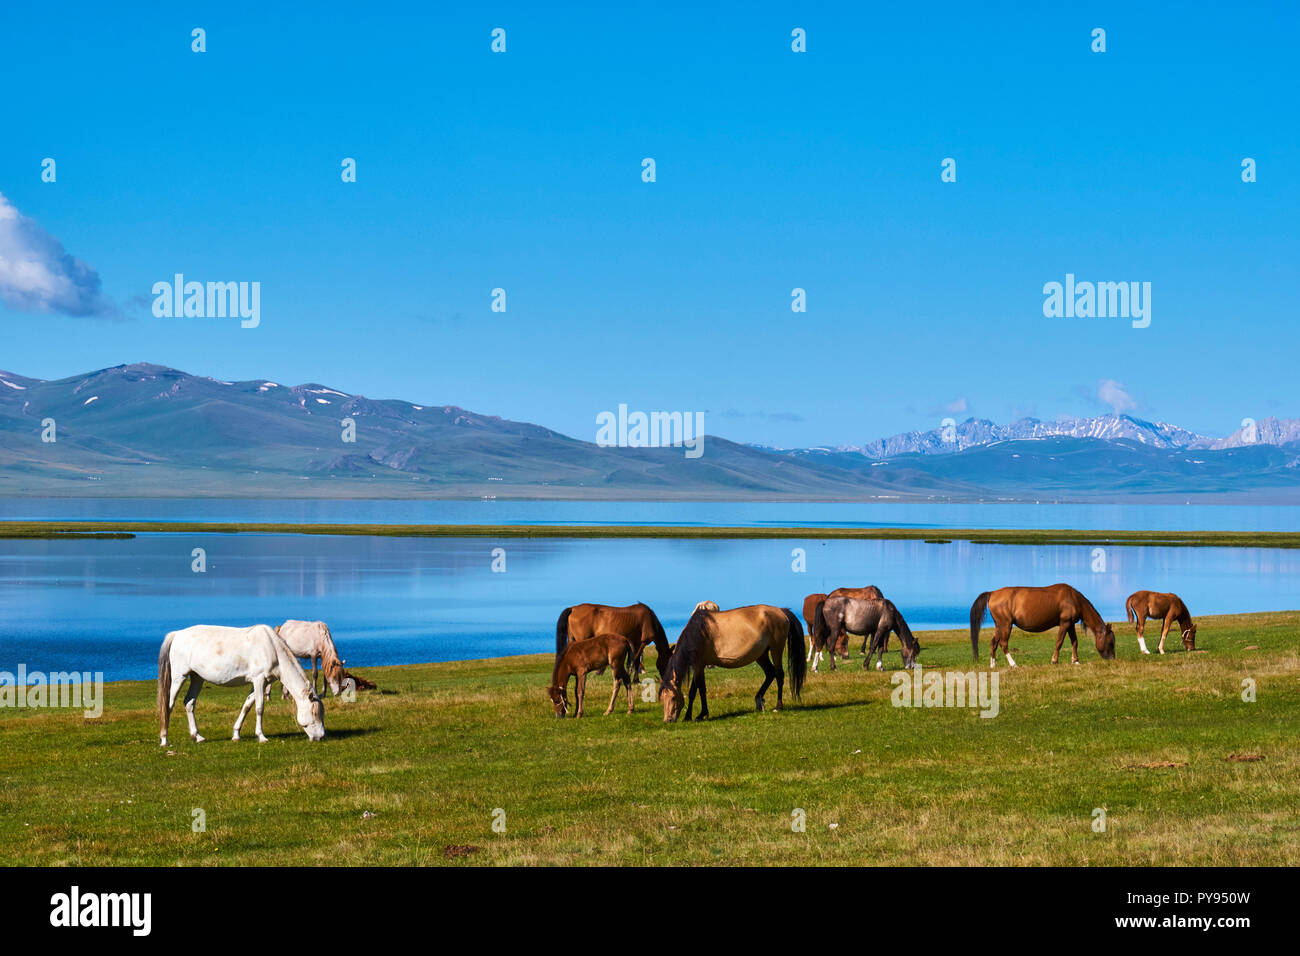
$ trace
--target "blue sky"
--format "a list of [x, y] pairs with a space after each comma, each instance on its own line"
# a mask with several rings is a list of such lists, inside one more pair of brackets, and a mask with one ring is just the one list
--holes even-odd
[[[314, 4], [286, 13], [266, 4], [140, 4], [133, 10], [87, 4], [6, 7], [0, 65], [7, 89], [0, 181], [7, 202], [97, 273], [116, 315], [79, 317], [0, 300], [0, 369], [51, 379], [123, 362], [151, 361], [226, 380], [263, 377], [532, 420], [590, 440], [602, 409], [703, 410], [708, 433], [787, 446], [858, 442], [971, 414], [1000, 421], [1121, 409], [1219, 436], [1249, 417], [1300, 415], [1295, 372], [1300, 87], [1294, 66], [1300, 16], [1295, 5], [1084, 4], [916, 6], [733, 4], [705, 14], [691, 5], [591, 6]], [[191, 279], [260, 281], [262, 325], [248, 331], [229, 319], [155, 319], [149, 289], [179, 271]], [[1045, 319], [1042, 286], [1069, 273], [1091, 280], [1151, 282], [1152, 325], [1140, 330], [1121, 319]], [[191, 28], [206, 28], [208, 52], [191, 53]], [[957, 159], [957, 183], [940, 183], [942, 158]], [[358, 160], [358, 182], [340, 182], [342, 158]], [[792, 288], [807, 289], [808, 312], [790, 312]], [[1241, 182], [1242, 158], [1258, 161], [1258, 183]], [[492, 28], [507, 30], [507, 53], [490, 52]], [[806, 29], [808, 53], [790, 51], [792, 28]], [[40, 181], [42, 158], [56, 158], [57, 182]], [[1092, 28], [1107, 30], [1105, 54], [1090, 52]], [[656, 159], [657, 183], [641, 182], [642, 158]], [[506, 289], [507, 313], [489, 310], [494, 287]]]

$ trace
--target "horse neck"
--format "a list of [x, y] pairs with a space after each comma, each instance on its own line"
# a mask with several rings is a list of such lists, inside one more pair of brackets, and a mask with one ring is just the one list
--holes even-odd
[[1105, 625], [1099, 613], [1086, 597], [1077, 591], [1081, 607], [1081, 618], [1086, 628], [1094, 634], [1100, 634], [1104, 631]]
[[317, 652], [321, 658], [323, 667], [327, 667], [333, 661], [342, 663], [327, 626], [322, 625], [318, 638]]
[[651, 610], [647, 606], [646, 610], [650, 616], [643, 620], [641, 642], [642, 647], [649, 643], [653, 643], [658, 655], [667, 655], [669, 644], [666, 634]]
[[1193, 624], [1192, 617], [1186, 607], [1182, 606], [1180, 611], [1177, 616], [1180, 628], [1182, 632], [1186, 632]]
[[283, 639], [276, 635], [274, 637], [278, 658], [281, 683], [290, 694], [297, 700], [301, 699], [311, 693], [311, 687], [296, 657]]

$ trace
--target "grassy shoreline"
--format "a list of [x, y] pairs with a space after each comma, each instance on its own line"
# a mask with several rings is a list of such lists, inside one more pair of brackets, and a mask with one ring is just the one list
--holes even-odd
[[772, 527], [724, 527], [645, 525], [534, 525], [382, 524], [162, 521], [0, 521], [0, 539], [47, 538], [120, 538], [153, 533], [198, 534], [301, 534], [412, 537], [570, 538], [757, 539], [883, 539], [946, 543], [957, 541], [990, 544], [1025, 545], [1099, 545], [1126, 546], [1300, 548], [1300, 532], [1176, 531], [898, 528]]
[[[1300, 852], [1300, 611], [1199, 618], [1201, 651], [1140, 656], [1130, 627], [1118, 627], [1118, 660], [1101, 662], [1087, 637], [1080, 641], [1081, 666], [1049, 664], [1053, 636], [1014, 633], [1012, 650], [1021, 667], [1000, 669], [1000, 711], [992, 720], [967, 709], [892, 707], [890, 673], [863, 672], [858, 654], [837, 672], [809, 676], [802, 699], [780, 712], [753, 713], [758, 668], [708, 672], [711, 721], [663, 725], [661, 707], [638, 699], [634, 715], [601, 716], [611, 688], [609, 674], [589, 680], [586, 719], [556, 721], [544, 696], [552, 660], [549, 655], [363, 669], [380, 687], [350, 703], [326, 700], [327, 741], [309, 744], [277, 693], [267, 708], [268, 744], [227, 739], [244, 690], [206, 687], [196, 709], [205, 744], [185, 739], [183, 710], [173, 713], [173, 746], [159, 748], [152, 680], [106, 684], [104, 716], [90, 721], [79, 712], [0, 709], [0, 835], [8, 864], [65, 865], [377, 864], [386, 865], [800, 865], [1296, 865]], [[926, 670], [976, 670], [966, 632], [920, 633]], [[790, 827], [796, 808], [807, 814], [804, 833]], [[207, 830], [193, 832], [193, 810], [204, 810]], [[1098, 807], [1108, 815], [1104, 834], [1092, 829]], [[1247, 678], [1257, 687], [1253, 703], [1241, 699]], [[505, 832], [492, 830], [495, 812], [505, 812]], [[898, 667], [896, 645], [885, 665]]]

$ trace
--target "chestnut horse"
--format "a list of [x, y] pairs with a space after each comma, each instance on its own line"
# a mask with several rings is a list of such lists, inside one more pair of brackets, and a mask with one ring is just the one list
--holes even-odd
[[627, 687], [628, 714], [633, 713], [634, 697], [629, 670], [634, 647], [624, 636], [613, 634], [601, 634], [571, 643], [556, 662], [548, 692], [555, 709], [555, 717], [565, 717], [569, 707], [567, 688], [570, 678], [576, 677], [576, 718], [582, 718], [586, 678], [589, 673], [603, 674], [607, 667], [613, 667], [614, 687], [605, 715], [612, 713], [620, 687]]
[[[902, 660], [905, 668], [912, 668], [921, 648], [901, 614], [893, 603], [886, 599], [863, 599], [840, 595], [829, 597], [816, 610], [810, 644], [817, 652], [823, 647], [832, 633], [851, 633], [864, 635], [863, 651], [866, 655], [862, 668], [867, 669], [873, 654], [877, 654], [877, 669], [883, 670], [883, 655], [889, 632], [897, 633], [902, 643]], [[813, 670], [817, 672], [817, 659], [820, 655], [815, 653]], [[835, 669], [835, 655], [831, 654], [831, 667]], [[871, 641], [869, 650], [867, 640]]]
[[657, 652], [657, 666], [662, 680], [670, 653], [665, 631], [655, 613], [644, 602], [622, 607], [585, 603], [566, 608], [561, 613], [556, 624], [556, 659], [558, 664], [569, 642], [589, 638], [602, 633], [623, 635], [634, 647], [634, 680], [640, 680], [643, 650], [653, 642]]
[[1195, 650], [1196, 625], [1182, 600], [1176, 594], [1148, 591], [1137, 591], [1126, 600], [1127, 621], [1136, 624], [1136, 630], [1141, 653], [1149, 654], [1144, 638], [1144, 625], [1147, 618], [1164, 619], [1158, 650], [1163, 655], [1166, 637], [1174, 621], [1178, 621], [1184, 647], [1188, 651]]
[[1063, 582], [1047, 587], [1006, 587], [979, 595], [972, 606], [970, 613], [970, 633], [973, 654], [978, 661], [978, 637], [985, 609], [992, 614], [996, 627], [991, 646], [990, 667], [996, 667], [996, 653], [999, 643], [1009, 666], [1016, 667], [1014, 660], [1008, 653], [1009, 637], [1012, 627], [1019, 627], [1025, 631], [1039, 633], [1057, 625], [1058, 631], [1052, 662], [1057, 664], [1064, 636], [1069, 635], [1072, 648], [1072, 663], [1079, 664], [1075, 623], [1081, 621], [1092, 634], [1099, 654], [1105, 660], [1115, 659], [1115, 640], [1112, 626], [1104, 621], [1094, 607], [1079, 591]]
[[781, 665], [781, 651], [786, 648], [793, 696], [799, 698], [806, 670], [803, 627], [790, 609], [763, 605], [754, 605], [723, 611], [698, 610], [692, 615], [677, 641], [661, 685], [660, 698], [664, 708], [664, 722], [674, 722], [680, 717], [683, 701], [683, 684], [690, 679], [689, 700], [685, 719], [690, 721], [697, 690], [701, 700], [700, 720], [708, 717], [705, 667], [711, 665], [727, 668], [739, 668], [757, 661], [764, 672], [765, 679], [755, 698], [756, 711], [763, 711], [765, 692], [775, 678], [778, 688], [775, 710], [782, 710], [785, 673]]

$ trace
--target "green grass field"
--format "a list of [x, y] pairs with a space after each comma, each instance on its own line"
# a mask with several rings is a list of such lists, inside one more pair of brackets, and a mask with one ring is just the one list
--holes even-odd
[[[638, 700], [636, 714], [601, 717], [612, 684], [608, 674], [588, 681], [587, 718], [558, 721], [545, 697], [551, 663], [546, 656], [364, 670], [380, 686], [350, 704], [327, 700], [327, 741], [309, 744], [277, 690], [267, 712], [268, 744], [227, 739], [244, 691], [206, 687], [198, 703], [202, 745], [187, 740], [182, 707], [173, 715], [171, 747], [158, 747], [154, 682], [107, 684], [103, 717], [87, 721], [80, 712], [0, 710], [0, 833], [6, 863], [50, 865], [343, 864], [853, 864], [1282, 865], [1300, 861], [1300, 612], [1200, 618], [1199, 651], [1140, 658], [1130, 626], [1117, 624], [1119, 660], [1103, 663], [1086, 637], [1080, 643], [1081, 666], [1050, 665], [1051, 637], [1014, 632], [1011, 649], [1021, 668], [1000, 668], [1000, 715], [983, 720], [972, 710], [894, 708], [889, 673], [863, 672], [859, 654], [835, 673], [810, 674], [802, 699], [780, 713], [753, 713], [759, 669], [709, 672], [711, 720], [664, 726], [660, 705]], [[956, 631], [920, 634], [925, 668], [971, 670], [968, 635]], [[206, 814], [206, 832], [192, 832], [193, 809]], [[1106, 832], [1094, 832], [1094, 808], [1106, 810]], [[795, 808], [806, 811], [805, 832], [791, 829]], [[1246, 678], [1255, 681], [1257, 701], [1241, 699]], [[504, 833], [492, 829], [496, 810], [504, 811]]]

